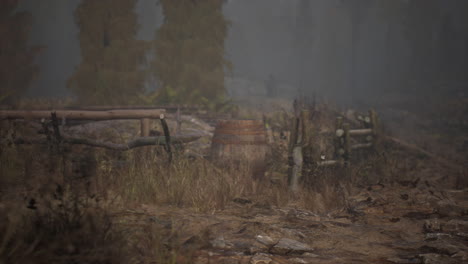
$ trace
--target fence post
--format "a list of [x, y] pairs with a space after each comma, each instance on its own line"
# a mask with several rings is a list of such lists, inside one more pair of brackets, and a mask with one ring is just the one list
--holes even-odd
[[299, 185], [299, 179], [301, 175], [303, 159], [302, 152], [302, 148], [300, 144], [301, 140], [300, 134], [301, 122], [300, 118], [294, 116], [292, 124], [293, 125], [291, 133], [289, 148], [289, 152], [288, 161], [289, 165], [288, 182], [290, 190], [294, 192], [298, 191]]
[[335, 147], [335, 156], [334, 158], [338, 160], [342, 160], [345, 153], [344, 148], [344, 136], [343, 121], [343, 117], [340, 116], [336, 118], [335, 129], [335, 141], [334, 139]]
[[267, 142], [269, 144], [273, 144], [274, 142], [274, 133], [270, 125], [270, 119], [266, 117], [265, 113], [263, 116], [263, 120], [266, 132]]
[[313, 130], [311, 122], [311, 114], [310, 110], [301, 110], [302, 133], [302, 153], [303, 159], [302, 172], [302, 176], [305, 184], [309, 183], [310, 179], [309, 178], [314, 165], [313, 156]]
[[140, 123], [141, 137], [148, 137], [150, 133], [150, 119], [148, 118], [142, 118], [141, 120], [140, 118]]
[[177, 125], [176, 130], [176, 134], [180, 135], [181, 133], [181, 129], [182, 125], [181, 116], [180, 106], [178, 104], [177, 106], [176, 119]]
[[163, 130], [166, 142], [165, 149], [169, 156], [168, 160], [170, 165], [171, 161], [172, 163], [172, 155], [171, 142], [171, 138], [169, 128], [165, 119], [164, 113], [160, 115], [160, 120]]
[[370, 111], [369, 109], [369, 116], [371, 121], [370, 123], [372, 131], [372, 141], [371, 141], [375, 150], [376, 150], [377, 152], [380, 139], [380, 129], [379, 122], [377, 114], [375, 110], [371, 109]]
[[343, 143], [344, 151], [344, 155], [343, 155], [346, 166], [347, 165], [349, 164], [351, 151], [350, 146], [350, 126], [348, 123], [344, 123], [346, 124], [343, 124], [344, 135], [343, 140], [344, 138], [344, 145]]

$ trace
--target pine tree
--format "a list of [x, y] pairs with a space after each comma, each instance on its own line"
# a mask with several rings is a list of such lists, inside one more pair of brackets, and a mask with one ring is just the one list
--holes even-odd
[[68, 81], [68, 86], [75, 94], [80, 102], [90, 104], [129, 104], [134, 102], [139, 94], [144, 91], [144, 85], [145, 73], [141, 66], [146, 54], [147, 45], [144, 41], [136, 39], [138, 27], [135, 7], [137, 0], [83, 0], [75, 13], [76, 19], [80, 29], [79, 35], [82, 60], [75, 73]]
[[158, 90], [159, 100], [166, 103], [207, 103], [219, 100], [225, 96], [224, 77], [224, 70], [230, 67], [224, 56], [224, 42], [227, 35], [228, 23], [223, 14], [222, 10], [223, 0], [161, 0], [165, 21], [156, 34], [155, 45], [155, 59], [152, 65], [154, 74], [159, 83], [160, 89]]
[[38, 73], [38, 67], [34, 62], [35, 57], [41, 49], [41, 47], [28, 47], [28, 39], [31, 28], [31, 15], [26, 12], [14, 12], [19, 0], [2, 0], [0, 3], [0, 102], [12, 102], [19, 98], [29, 87], [34, 78]]

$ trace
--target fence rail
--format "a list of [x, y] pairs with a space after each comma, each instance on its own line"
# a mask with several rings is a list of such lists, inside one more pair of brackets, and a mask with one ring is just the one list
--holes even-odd
[[[129, 107], [129, 109], [109, 109], [103, 107], [104, 110], [82, 110], [78, 109], [70, 110], [0, 110], [0, 119], [23, 119], [27, 120], [36, 119], [41, 119], [43, 128], [48, 138], [37, 138], [33, 139], [17, 138], [13, 141], [16, 144], [44, 144], [55, 143], [78, 144], [124, 151], [138, 147], [154, 145], [164, 145], [169, 152], [171, 152], [171, 143], [176, 144], [181, 144], [190, 142], [198, 139], [202, 136], [194, 133], [185, 135], [177, 134], [171, 137], [165, 118], [166, 109], [137, 109], [133, 107]], [[125, 143], [120, 144], [111, 142], [107, 142], [85, 138], [78, 138], [63, 134], [59, 128], [59, 124], [64, 125], [71, 120], [90, 120], [92, 121], [113, 120], [117, 119], [133, 119], [140, 120], [140, 137]], [[160, 120], [164, 134], [164, 136], [150, 137], [150, 122], [154, 119]], [[180, 115], [178, 110], [177, 119], [178, 126], [180, 126]], [[49, 125], [51, 125], [54, 131], [50, 133]]]

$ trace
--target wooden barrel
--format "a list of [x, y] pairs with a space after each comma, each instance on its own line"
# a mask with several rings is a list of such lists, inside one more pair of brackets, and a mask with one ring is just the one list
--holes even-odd
[[218, 121], [212, 141], [211, 152], [211, 156], [214, 161], [219, 164], [230, 165], [245, 165], [249, 167], [256, 178], [261, 178], [264, 173], [266, 165], [266, 156], [268, 149], [265, 127], [263, 121], [259, 120], [221, 120], [223, 121]]

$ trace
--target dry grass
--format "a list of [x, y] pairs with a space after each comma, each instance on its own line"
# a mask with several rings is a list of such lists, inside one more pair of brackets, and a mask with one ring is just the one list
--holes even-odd
[[127, 161], [128, 167], [123, 170], [108, 170], [103, 177], [108, 177], [113, 184], [115, 191], [120, 194], [125, 201], [132, 203], [147, 203], [183, 207], [205, 212], [224, 209], [227, 204], [237, 197], [258, 198], [274, 195], [273, 204], [279, 206], [283, 202], [274, 191], [278, 191], [286, 186], [276, 186], [267, 181], [256, 181], [252, 179], [251, 172], [248, 166], [219, 167], [204, 159], [188, 159], [182, 156], [176, 156], [170, 165], [163, 153], [150, 153], [144, 150], [137, 150], [130, 153]]
[[126, 247], [125, 240], [120, 232], [112, 227], [111, 218], [107, 211], [94, 200], [75, 196], [68, 191], [63, 190], [54, 192], [54, 198], [37, 200], [32, 197], [23, 202], [16, 200], [2, 201], [6, 203], [1, 210], [2, 219], [0, 227], [0, 263], [126, 263], [125, 258]]
[[[236, 198], [244, 198], [256, 203], [271, 206], [294, 206], [322, 214], [346, 209], [348, 198], [358, 190], [371, 184], [396, 182], [403, 179], [403, 175], [414, 181], [414, 174], [409, 173], [422, 167], [414, 157], [410, 160], [398, 157], [387, 146], [385, 152], [365, 154], [348, 168], [313, 169], [310, 175], [304, 175], [304, 187], [299, 193], [289, 193], [287, 185], [287, 140], [277, 137], [269, 161], [268, 177], [263, 180], [254, 180], [248, 166], [216, 166], [206, 159], [185, 157], [182, 151], [174, 153], [174, 158], [169, 165], [166, 153], [161, 149], [143, 148], [121, 153], [90, 149], [88, 157], [96, 165], [85, 178], [75, 179], [69, 175], [68, 162], [60, 162], [61, 153], [52, 153], [48, 147], [13, 146], [3, 139], [0, 146], [0, 239], [0, 264], [15, 263], [185, 263], [179, 256], [190, 254], [179, 252], [173, 238], [178, 235], [176, 229], [164, 230], [157, 225], [147, 224], [139, 226], [124, 218], [113, 218], [114, 212], [122, 207], [127, 208], [144, 204], [179, 207], [198, 212], [211, 213], [225, 209]], [[271, 123], [276, 132], [287, 131], [290, 126], [288, 112], [281, 108], [270, 115]], [[315, 117], [315, 123], [326, 129], [333, 125], [334, 111], [322, 106]], [[257, 110], [244, 110], [243, 116], [262, 117]], [[37, 203], [37, 210], [25, 208], [33, 197]], [[11, 131], [1, 129], [2, 138], [7, 138]], [[72, 148], [72, 152], [84, 151], [81, 148]], [[327, 147], [321, 146], [317, 151], [324, 151]], [[40, 158], [38, 162], [32, 162], [33, 157]], [[93, 188], [87, 189], [88, 183], [92, 184]]]

